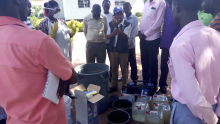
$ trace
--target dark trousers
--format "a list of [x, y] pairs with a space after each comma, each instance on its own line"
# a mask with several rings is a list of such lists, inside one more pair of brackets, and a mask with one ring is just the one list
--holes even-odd
[[136, 53], [135, 48], [131, 48], [133, 49], [129, 49], [129, 53], [128, 64], [128, 71], [129, 69], [129, 64], [130, 62], [131, 72], [131, 77], [129, 77], [133, 80], [137, 80], [138, 79], [137, 72], [137, 66], [136, 57]]
[[168, 86], [166, 82], [167, 80], [168, 73], [169, 71], [167, 62], [168, 62], [169, 53], [169, 49], [167, 48], [162, 48], [161, 63], [161, 74], [159, 83], [160, 89], [165, 90], [166, 90], [167, 86]]
[[141, 58], [142, 68], [142, 72], [143, 80], [147, 81], [148, 82], [151, 78], [151, 83], [153, 83], [155, 87], [155, 90], [157, 86], [158, 72], [158, 56], [159, 50], [160, 38], [157, 39], [152, 41], [147, 41], [142, 39], [140, 42]]
[[2, 119], [4, 120], [0, 120], [0, 124], [6, 124], [6, 119]]

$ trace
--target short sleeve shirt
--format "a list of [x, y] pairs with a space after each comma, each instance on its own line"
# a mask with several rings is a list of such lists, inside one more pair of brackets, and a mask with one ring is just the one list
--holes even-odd
[[60, 100], [58, 106], [48, 100], [42, 97], [42, 94], [46, 83], [48, 70], [49, 70], [63, 80], [67, 80], [71, 77], [73, 65], [64, 57], [61, 50], [54, 40], [40, 31], [36, 31], [28, 28], [23, 22], [15, 18], [7, 17], [0, 16], [0, 59], [1, 57], [0, 66], [0, 106], [2, 106], [7, 114], [7, 124], [67, 124], [66, 114], [65, 109], [65, 104], [63, 99]]

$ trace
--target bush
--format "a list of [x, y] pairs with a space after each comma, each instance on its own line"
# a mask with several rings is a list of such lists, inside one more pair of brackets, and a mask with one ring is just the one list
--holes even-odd
[[31, 22], [34, 28], [37, 29], [40, 23], [43, 19], [40, 19], [34, 16], [32, 17], [30, 17]]
[[32, 12], [30, 17], [44, 18], [44, 14], [43, 11], [44, 13], [44, 8], [40, 5], [33, 5], [32, 8]]
[[141, 12], [137, 12], [136, 15], [138, 17], [142, 17], [142, 13]]

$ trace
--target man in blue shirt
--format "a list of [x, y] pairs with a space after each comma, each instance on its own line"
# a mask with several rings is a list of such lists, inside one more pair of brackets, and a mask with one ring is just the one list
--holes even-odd
[[128, 65], [130, 62], [131, 70], [131, 79], [134, 81], [138, 79], [137, 72], [136, 56], [135, 45], [135, 37], [137, 36], [138, 30], [138, 17], [132, 14], [131, 10], [132, 8], [130, 3], [128, 2], [127, 2], [123, 4], [123, 9], [126, 15], [125, 14], [124, 20], [129, 21], [127, 22], [131, 23], [132, 27], [131, 35], [129, 39], [128, 40], [129, 54], [128, 63], [129, 61]]
[[173, 41], [173, 40], [177, 34], [178, 34], [181, 29], [180, 27], [175, 24], [172, 14], [172, 0], [166, 0], [166, 7], [164, 20], [162, 36], [161, 35], [160, 48], [162, 49], [161, 62], [161, 74], [159, 84], [160, 90], [157, 92], [160, 94], [166, 94], [167, 92], [167, 86], [168, 86], [166, 82], [168, 73], [169, 72], [167, 63], [169, 56], [169, 49]]

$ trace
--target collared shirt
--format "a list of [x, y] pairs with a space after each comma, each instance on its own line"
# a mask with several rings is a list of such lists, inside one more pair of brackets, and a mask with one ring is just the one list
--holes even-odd
[[174, 37], [178, 34], [181, 29], [182, 28], [177, 25], [176, 24], [173, 18], [172, 13], [172, 6], [168, 3], [167, 2], [166, 8], [164, 20], [163, 29], [160, 43], [160, 47], [163, 48], [167, 48], [169, 49], [173, 41]]
[[203, 12], [205, 11], [199, 11], [198, 13], [198, 17], [201, 22], [206, 26], [208, 26], [212, 20], [213, 18], [211, 14], [205, 13]]
[[35, 29], [34, 28], [29, 17], [28, 16], [26, 21], [22, 21], [31, 29]]
[[63, 80], [67, 80], [71, 77], [73, 65], [63, 55], [62, 51], [54, 40], [45, 34], [40, 31], [33, 30], [28, 28], [23, 22], [17, 19], [9, 17], [0, 16], [0, 59], [1, 57], [0, 66], [0, 106], [2, 106], [7, 114], [7, 124], [28, 124], [32, 123], [37, 124], [67, 124], [64, 99], [63, 98], [60, 100], [58, 105], [56, 105], [50, 101], [42, 97], [42, 94], [46, 83], [48, 71], [49, 70]]
[[0, 121], [7, 118], [7, 116], [3, 108], [0, 106]]
[[146, 40], [151, 41], [157, 39], [161, 37], [161, 28], [164, 18], [165, 11], [166, 7], [166, 4], [164, 0], [154, 0], [151, 2], [148, 0], [145, 4], [144, 9], [142, 15], [142, 16], [139, 27], [140, 31], [146, 36]]
[[88, 42], [94, 42], [96, 43], [105, 42], [107, 30], [108, 30], [107, 21], [105, 16], [101, 15], [100, 14], [100, 18], [96, 20], [96, 19], [93, 18], [93, 14], [89, 14], [89, 15], [85, 17], [83, 23], [83, 27], [84, 33]]
[[[168, 63], [170, 72], [172, 79], [171, 88], [172, 96], [178, 101], [183, 104], [186, 104], [193, 114], [197, 117], [204, 121], [208, 124], [216, 124], [218, 120], [217, 115], [220, 116], [220, 96], [219, 92], [220, 86], [220, 63], [219, 65], [220, 59], [220, 34], [216, 31], [208, 27], [203, 25], [201, 21], [197, 20], [186, 25], [175, 38], [171, 46], [170, 51], [170, 59]], [[216, 110], [216, 114], [213, 112], [212, 105], [217, 103], [218, 105]]]
[[[107, 31], [108, 33], [110, 29], [111, 31], [109, 24], [112, 20], [113, 19], [113, 15], [110, 11], [108, 14], [105, 14], [103, 11], [102, 14], [103, 15], [106, 17], [107, 21], [108, 31]], [[110, 40], [106, 38], [105, 43], [108, 44], [109, 44]]]
[[211, 22], [209, 26], [210, 27], [218, 31], [219, 33], [220, 31], [220, 11], [214, 18]]
[[[130, 38], [132, 28], [131, 24], [125, 28], [123, 32], [127, 35], [128, 38]], [[118, 39], [118, 34], [117, 36], [116, 34], [115, 39], [114, 47], [116, 47]], [[124, 25], [124, 20], [117, 26], [120, 27], [120, 25]], [[110, 35], [112, 33], [110, 29], [107, 34], [108, 35]]]
[[132, 28], [131, 30], [131, 34], [128, 40], [128, 43], [129, 49], [135, 48], [135, 37], [137, 36], [138, 30], [138, 17], [132, 14], [131, 14], [129, 18], [125, 17], [127, 16], [125, 15], [124, 19], [131, 24]]

